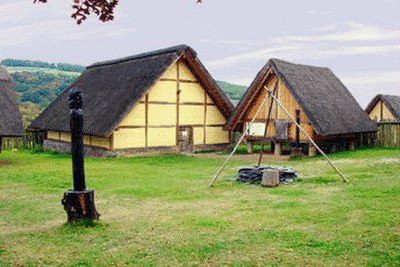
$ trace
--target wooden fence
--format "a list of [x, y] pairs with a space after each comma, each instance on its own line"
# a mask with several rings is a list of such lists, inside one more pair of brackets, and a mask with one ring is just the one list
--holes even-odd
[[400, 147], [400, 122], [379, 122], [378, 125], [378, 130], [376, 139], [376, 143], [378, 146], [387, 147]]
[[13, 148], [22, 149], [41, 149], [43, 146], [43, 142], [45, 138], [45, 132], [33, 131], [26, 131], [24, 136], [22, 137], [3, 137], [2, 140], [2, 149], [15, 149]]

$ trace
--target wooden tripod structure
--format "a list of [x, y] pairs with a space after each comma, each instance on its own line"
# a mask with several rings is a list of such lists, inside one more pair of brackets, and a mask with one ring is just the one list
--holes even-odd
[[[267, 95], [261, 104], [250, 123], [249, 128], [252, 126], [256, 118], [259, 114], [262, 108], [271, 96], [271, 103], [269, 109], [268, 115], [267, 122], [264, 135], [266, 136], [270, 119], [271, 110], [272, 110], [273, 101], [276, 101], [279, 106], [294, 123], [307, 138], [311, 143], [326, 159], [328, 163], [340, 177], [344, 183], [349, 183], [349, 180], [345, 176], [330, 159], [316, 143], [311, 137], [301, 126], [285, 107], [282, 104], [279, 99], [275, 95], [277, 87], [276, 84], [273, 92], [268, 87], [264, 86], [267, 91]], [[244, 131], [241, 137], [228, 157], [209, 184], [209, 187], [212, 187], [218, 179], [235, 153], [237, 149], [243, 140], [246, 134], [246, 131]], [[263, 148], [263, 144], [262, 146], [258, 163], [258, 166], [260, 166], [262, 160]]]

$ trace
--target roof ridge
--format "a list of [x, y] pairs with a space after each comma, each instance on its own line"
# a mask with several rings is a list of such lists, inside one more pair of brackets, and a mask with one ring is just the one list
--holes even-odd
[[154, 56], [157, 56], [165, 54], [175, 53], [179, 53], [179, 54], [185, 51], [185, 50], [189, 51], [196, 58], [197, 54], [190, 46], [183, 44], [166, 48], [138, 54], [131, 56], [115, 59], [105, 61], [101, 61], [90, 65], [87, 68], [87, 69], [99, 67], [116, 64], [125, 62], [129, 61], [142, 59]]
[[385, 97], [393, 97], [400, 98], [400, 95], [386, 94], [379, 94], [376, 96]]
[[271, 61], [276, 67], [276, 63], [282, 63], [296, 66], [301, 67], [308, 67], [313, 68], [324, 69], [332, 71], [329, 67], [319, 66], [310, 65], [306, 64], [295, 63], [288, 61], [277, 58], [272, 58], [268, 61], [267, 65], [271, 65]]

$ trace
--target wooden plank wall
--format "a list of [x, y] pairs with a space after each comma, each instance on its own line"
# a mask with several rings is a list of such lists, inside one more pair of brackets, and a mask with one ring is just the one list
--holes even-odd
[[[310, 136], [314, 137], [314, 131], [307, 117], [284, 83], [273, 74], [273, 76], [264, 84], [271, 89], [277, 85], [276, 97], [280, 100], [284, 107], [290, 112], [293, 117], [296, 117], [296, 110], [300, 110], [300, 123], [303, 128]], [[274, 139], [276, 130], [274, 125], [277, 120], [290, 122], [289, 131], [289, 140], [295, 140], [296, 136], [296, 128], [297, 128], [284, 111], [278, 105], [275, 100], [271, 112], [271, 121], [268, 128], [267, 137], [268, 138]], [[253, 105], [248, 110], [244, 120], [241, 122], [250, 122], [254, 117], [256, 112], [264, 100], [267, 93], [263, 88], [257, 95]], [[267, 118], [268, 110], [271, 104], [271, 99], [269, 99], [262, 108], [255, 121], [259, 123], [266, 122]], [[301, 132], [300, 139], [303, 142], [308, 142], [308, 138]]]
[[45, 136], [45, 132], [30, 131], [26, 131], [24, 137], [3, 137], [2, 140], [2, 149], [40, 149], [43, 147], [43, 143]]
[[376, 144], [379, 146], [384, 147], [400, 147], [400, 122], [382, 122], [378, 123], [378, 128]]

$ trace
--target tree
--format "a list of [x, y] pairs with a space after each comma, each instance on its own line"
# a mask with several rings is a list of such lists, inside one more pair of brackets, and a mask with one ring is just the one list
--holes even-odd
[[[120, 0], [73, 0], [73, 12], [71, 16], [78, 23], [76, 24], [81, 24], [89, 15], [93, 13], [97, 15], [100, 21], [106, 22], [114, 19], [114, 11]], [[34, 3], [47, 3], [48, 0], [33, 0]], [[202, 3], [202, 0], [196, 0], [196, 3]]]

